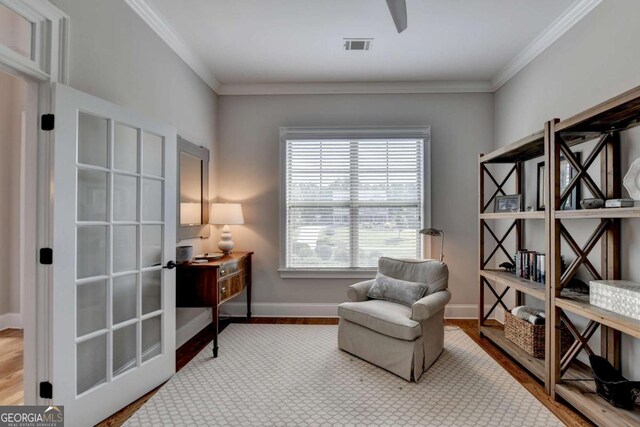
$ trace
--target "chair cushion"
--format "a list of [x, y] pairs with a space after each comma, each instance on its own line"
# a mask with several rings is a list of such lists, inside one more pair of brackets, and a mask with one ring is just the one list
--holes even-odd
[[417, 301], [423, 297], [428, 287], [427, 283], [411, 282], [393, 278], [377, 273], [374, 283], [368, 291], [367, 296], [372, 299], [379, 299], [399, 303], [411, 307]]
[[362, 302], [349, 302], [343, 303], [338, 306], [338, 315], [347, 320], [388, 336], [404, 340], [413, 340], [421, 336], [422, 332], [420, 323], [411, 319], [412, 309], [404, 305], [382, 300], [370, 300]]
[[428, 288], [425, 295], [429, 295], [448, 288], [448, 269], [445, 263], [433, 260], [404, 260], [385, 257], [380, 257], [378, 263], [378, 272], [386, 276], [402, 280], [413, 282], [428, 283]]

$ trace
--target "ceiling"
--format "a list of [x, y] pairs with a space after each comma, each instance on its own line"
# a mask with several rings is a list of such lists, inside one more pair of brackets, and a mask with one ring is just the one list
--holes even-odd
[[[379, 82], [383, 84], [415, 82], [490, 82], [519, 60], [523, 53], [543, 41], [550, 31], [566, 30], [568, 14], [584, 13], [584, 4], [598, 4], [599, 0], [407, 0], [408, 29], [398, 35], [385, 0], [186, 0], [135, 0], [128, 3], [146, 3], [172, 33], [173, 38], [183, 43], [183, 50], [222, 87], [240, 87], [244, 85], [322, 84]], [[366, 52], [348, 52], [343, 49], [343, 38], [374, 38], [371, 50]]]

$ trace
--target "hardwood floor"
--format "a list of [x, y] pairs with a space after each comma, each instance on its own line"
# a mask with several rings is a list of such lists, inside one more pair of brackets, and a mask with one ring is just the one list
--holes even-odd
[[16, 329], [7, 329], [0, 332], [0, 406], [5, 405], [23, 405], [23, 331]]
[[[482, 338], [477, 332], [477, 320], [447, 320], [448, 325], [457, 326], [469, 336], [532, 394], [562, 421], [569, 426], [583, 427], [593, 425], [585, 419], [566, 406], [553, 400], [545, 394], [543, 385], [529, 375], [524, 369], [486, 339]], [[180, 370], [212, 341], [213, 334], [210, 328], [206, 328], [177, 350], [176, 359], [176, 371]], [[339, 320], [328, 318], [254, 318], [249, 321], [242, 319], [232, 319], [233, 323], [272, 324], [337, 324]], [[109, 426], [120, 426], [138, 409], [153, 396], [160, 386], [97, 425], [102, 427]], [[221, 329], [225, 328], [230, 322], [221, 322]], [[224, 341], [224, 334], [221, 339]]]

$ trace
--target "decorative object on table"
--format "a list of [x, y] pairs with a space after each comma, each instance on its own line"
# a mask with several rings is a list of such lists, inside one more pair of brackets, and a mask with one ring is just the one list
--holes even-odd
[[243, 214], [241, 205], [238, 203], [213, 203], [211, 206], [211, 210], [210, 223], [216, 225], [223, 225], [222, 232], [218, 243], [218, 247], [224, 254], [230, 254], [234, 246], [230, 229], [230, 225], [240, 225], [244, 224]]
[[597, 198], [586, 198], [581, 201], [580, 204], [583, 209], [598, 209], [604, 207], [605, 203], [603, 199]]
[[495, 196], [494, 212], [522, 212], [522, 196], [519, 194], [512, 195]]
[[574, 292], [573, 293], [588, 295], [590, 294], [590, 290], [589, 285], [582, 281], [574, 277], [573, 277], [562, 291]]
[[535, 281], [541, 283], [545, 283], [546, 275], [545, 254], [541, 254], [534, 251], [529, 251], [525, 249], [517, 252], [514, 258], [515, 271], [514, 272], [517, 276], [522, 278]]
[[185, 246], [180, 246], [176, 247], [176, 261], [178, 264], [187, 263], [191, 262], [193, 258], [193, 246], [187, 245]]
[[440, 261], [443, 262], [444, 256], [444, 241], [445, 237], [444, 232], [445, 231], [433, 228], [427, 228], [420, 230], [419, 234], [422, 234], [426, 236], [437, 237], [441, 237], [441, 244]]
[[631, 381], [622, 376], [606, 359], [596, 355], [590, 355], [589, 359], [596, 384], [596, 391], [598, 395], [609, 402], [613, 406], [629, 410], [633, 410], [635, 406], [635, 401], [640, 395], [640, 381]]
[[[562, 194], [570, 181], [574, 178], [576, 171], [567, 160], [565, 156], [561, 156], [560, 161], [560, 181], [561, 185], [560, 192]], [[536, 205], [538, 210], [544, 210], [545, 190], [545, 184], [544, 180], [545, 172], [545, 162], [538, 162], [537, 187], [537, 201]], [[579, 182], [573, 189], [570, 195], [563, 204], [561, 210], [574, 210], [578, 208], [578, 201], [580, 198], [581, 188]], [[574, 152], [574, 158], [579, 162], [581, 162], [581, 152]]]
[[589, 285], [590, 289], [590, 304], [640, 321], [640, 283], [622, 280], [592, 280]]
[[629, 193], [630, 197], [635, 200], [640, 200], [640, 158], [637, 158], [631, 165], [628, 171], [623, 180], [623, 184]]
[[619, 199], [607, 199], [605, 203], [605, 208], [621, 208], [634, 207], [634, 199], [621, 198]]
[[198, 255], [196, 255], [195, 260], [200, 260], [211, 261], [219, 259], [224, 257], [225, 255], [224, 253], [220, 252], [213, 252], [209, 253], [206, 253]]
[[505, 271], [513, 273], [515, 273], [515, 266], [513, 263], [509, 262], [504, 262], [500, 264], [499, 267], [505, 269]]
[[[505, 322], [504, 327], [505, 337], [527, 353], [537, 358], [545, 358], [545, 324], [535, 325], [528, 321], [519, 318], [508, 311], [505, 311]], [[562, 354], [567, 352], [574, 340], [567, 327], [563, 324], [561, 331], [561, 350]]]

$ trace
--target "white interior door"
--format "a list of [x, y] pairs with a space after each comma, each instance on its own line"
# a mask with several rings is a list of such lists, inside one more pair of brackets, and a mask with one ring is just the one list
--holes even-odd
[[174, 256], [176, 236], [176, 130], [172, 127], [110, 103], [59, 84], [54, 86], [55, 129], [54, 133], [53, 246], [52, 332], [51, 353], [53, 404], [64, 405], [67, 425], [93, 425], [167, 380], [175, 371], [175, 270], [164, 268]]

